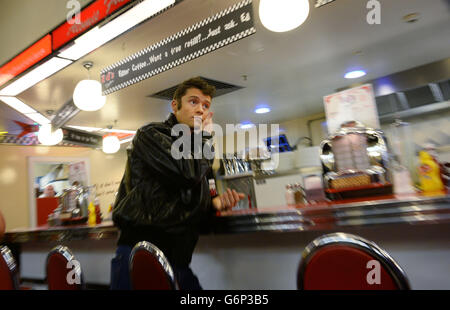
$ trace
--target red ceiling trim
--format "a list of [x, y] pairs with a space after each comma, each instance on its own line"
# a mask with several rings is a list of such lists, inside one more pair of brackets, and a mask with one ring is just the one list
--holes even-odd
[[93, 27], [109, 15], [110, 15], [132, 0], [98, 0], [88, 6], [80, 12], [80, 23], [69, 24], [67, 21], [52, 32], [53, 40], [53, 49], [57, 50], [68, 42], [74, 39]]
[[52, 53], [52, 43], [51, 36], [52, 35], [48, 34], [38, 41], [0, 68], [0, 85], [4, 84], [13, 78], [17, 76], [37, 63]]
[[84, 8], [80, 12], [80, 23], [71, 25], [67, 22], [65, 22], [49, 33], [5, 64], [0, 69], [0, 86], [1, 86], [22, 73], [48, 56], [59, 49], [66, 44], [90, 29], [110, 15], [135, 0], [97, 0]]

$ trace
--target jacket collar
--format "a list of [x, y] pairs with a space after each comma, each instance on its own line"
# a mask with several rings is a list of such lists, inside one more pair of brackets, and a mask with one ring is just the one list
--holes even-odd
[[165, 122], [169, 127], [173, 127], [174, 125], [178, 124], [178, 122], [175, 115], [172, 113], [171, 112], [168, 118]]

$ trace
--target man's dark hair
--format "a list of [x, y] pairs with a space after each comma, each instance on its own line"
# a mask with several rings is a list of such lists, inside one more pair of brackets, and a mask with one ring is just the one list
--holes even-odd
[[215, 86], [208, 84], [206, 81], [199, 77], [195, 77], [185, 81], [177, 87], [177, 88], [174, 94], [173, 100], [177, 100], [177, 108], [181, 110], [181, 99], [186, 93], [188, 89], [192, 88], [196, 88], [200, 90], [204, 95], [208, 95], [212, 98], [215, 94], [216, 89]]

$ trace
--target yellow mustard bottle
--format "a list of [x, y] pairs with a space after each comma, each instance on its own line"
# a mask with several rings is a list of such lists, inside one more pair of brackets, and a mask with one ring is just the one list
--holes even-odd
[[96, 216], [95, 207], [93, 203], [91, 201], [88, 207], [89, 214], [88, 219], [88, 225], [91, 226], [95, 226], [96, 224]]
[[435, 193], [444, 190], [444, 186], [441, 179], [440, 174], [440, 168], [433, 158], [429, 153], [424, 151], [420, 151], [419, 154], [420, 165], [418, 171], [419, 169], [419, 176], [421, 188], [424, 193]]

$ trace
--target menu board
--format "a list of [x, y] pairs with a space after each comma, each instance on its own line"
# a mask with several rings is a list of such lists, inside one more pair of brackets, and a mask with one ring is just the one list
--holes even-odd
[[103, 95], [109, 94], [171, 69], [196, 58], [232, 43], [255, 33], [253, 8], [251, 0], [245, 0], [232, 6], [227, 9], [144, 49], [118, 62], [107, 67], [101, 71], [101, 79]]
[[375, 129], [379, 129], [380, 126], [373, 88], [371, 84], [366, 84], [361, 86], [360, 86], [329, 95], [324, 97], [324, 103], [327, 121], [328, 132], [331, 134], [337, 131], [343, 123], [350, 121], [360, 121], [364, 126]]

